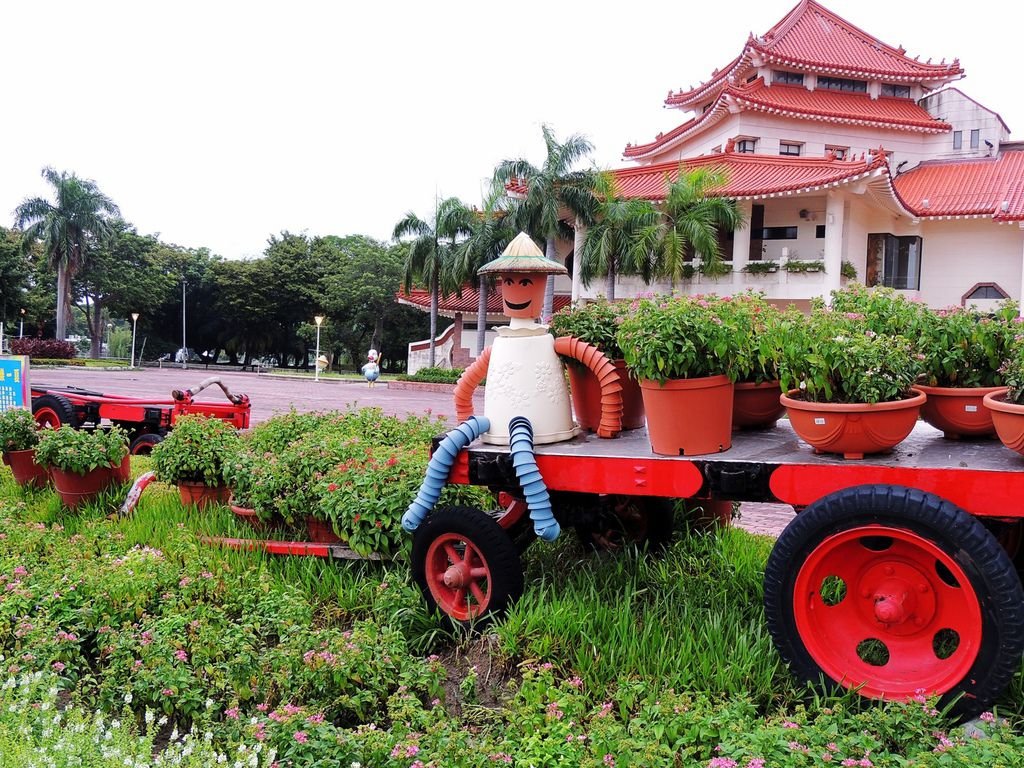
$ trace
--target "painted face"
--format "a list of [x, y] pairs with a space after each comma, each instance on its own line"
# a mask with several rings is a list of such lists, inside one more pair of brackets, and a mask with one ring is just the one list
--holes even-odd
[[528, 273], [508, 273], [500, 276], [500, 281], [505, 315], [511, 318], [523, 318], [530, 319], [539, 317], [542, 311], [544, 294], [546, 283], [546, 276], [542, 274]]

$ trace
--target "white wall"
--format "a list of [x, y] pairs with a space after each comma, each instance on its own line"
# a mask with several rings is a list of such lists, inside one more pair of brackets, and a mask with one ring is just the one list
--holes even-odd
[[[989, 156], [990, 151], [984, 142], [987, 138], [995, 147], [991, 151], [993, 155], [1001, 143], [1009, 140], [1009, 133], [998, 118], [997, 114], [979, 105], [955, 89], [947, 89], [933, 94], [922, 100], [922, 105], [933, 115], [948, 122], [954, 131], [962, 131], [962, 149], [953, 150], [953, 137], [952, 132], [942, 137], [934, 137], [925, 145], [930, 154], [936, 158], [964, 158]], [[977, 149], [970, 149], [970, 133], [973, 128], [980, 131], [979, 145]]]

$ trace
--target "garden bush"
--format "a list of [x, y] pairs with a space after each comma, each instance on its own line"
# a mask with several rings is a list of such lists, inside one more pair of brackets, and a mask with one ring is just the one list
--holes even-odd
[[460, 368], [425, 367], [420, 369], [414, 374], [402, 374], [396, 377], [398, 380], [429, 383], [456, 383], [464, 370]]
[[52, 360], [67, 360], [77, 356], [78, 351], [73, 343], [54, 339], [23, 338], [21, 339], [12, 339], [10, 343], [12, 355], [26, 355], [32, 358], [44, 358]]

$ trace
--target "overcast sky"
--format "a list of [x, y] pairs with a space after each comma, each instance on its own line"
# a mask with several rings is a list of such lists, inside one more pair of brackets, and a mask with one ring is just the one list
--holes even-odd
[[[548, 122], [560, 139], [581, 132], [595, 144], [594, 161], [605, 168], [627, 165], [620, 157], [626, 142], [644, 142], [682, 122], [683, 113], [662, 107], [667, 92], [705, 80], [739, 53], [749, 32], [763, 33], [786, 14], [796, 0], [712, 2], [594, 2], [551, 0], [428, 2], [145, 2], [36, 2], [5, 3], [0, 60], [0, 225], [11, 226], [13, 209], [26, 197], [48, 194], [39, 172], [47, 165], [95, 180], [140, 231], [186, 247], [205, 246], [227, 258], [258, 256], [273, 233], [364, 234], [384, 240], [406, 210], [428, 217], [437, 194], [479, 203], [485, 178], [503, 158], [543, 159], [540, 125]], [[1000, 115], [1024, 138], [1024, 108], [1013, 67], [1019, 48], [1019, 24], [1009, 3], [941, 4], [916, 0], [830, 0], [826, 5], [856, 25], [923, 60], [959, 57], [967, 73], [959, 88]]]

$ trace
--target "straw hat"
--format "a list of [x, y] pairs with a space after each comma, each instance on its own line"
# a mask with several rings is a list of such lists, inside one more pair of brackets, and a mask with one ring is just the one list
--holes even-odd
[[521, 232], [509, 244], [499, 258], [485, 265], [478, 270], [478, 275], [487, 275], [513, 273], [567, 274], [567, 270], [562, 264], [546, 258], [543, 253], [533, 240], [525, 232]]

